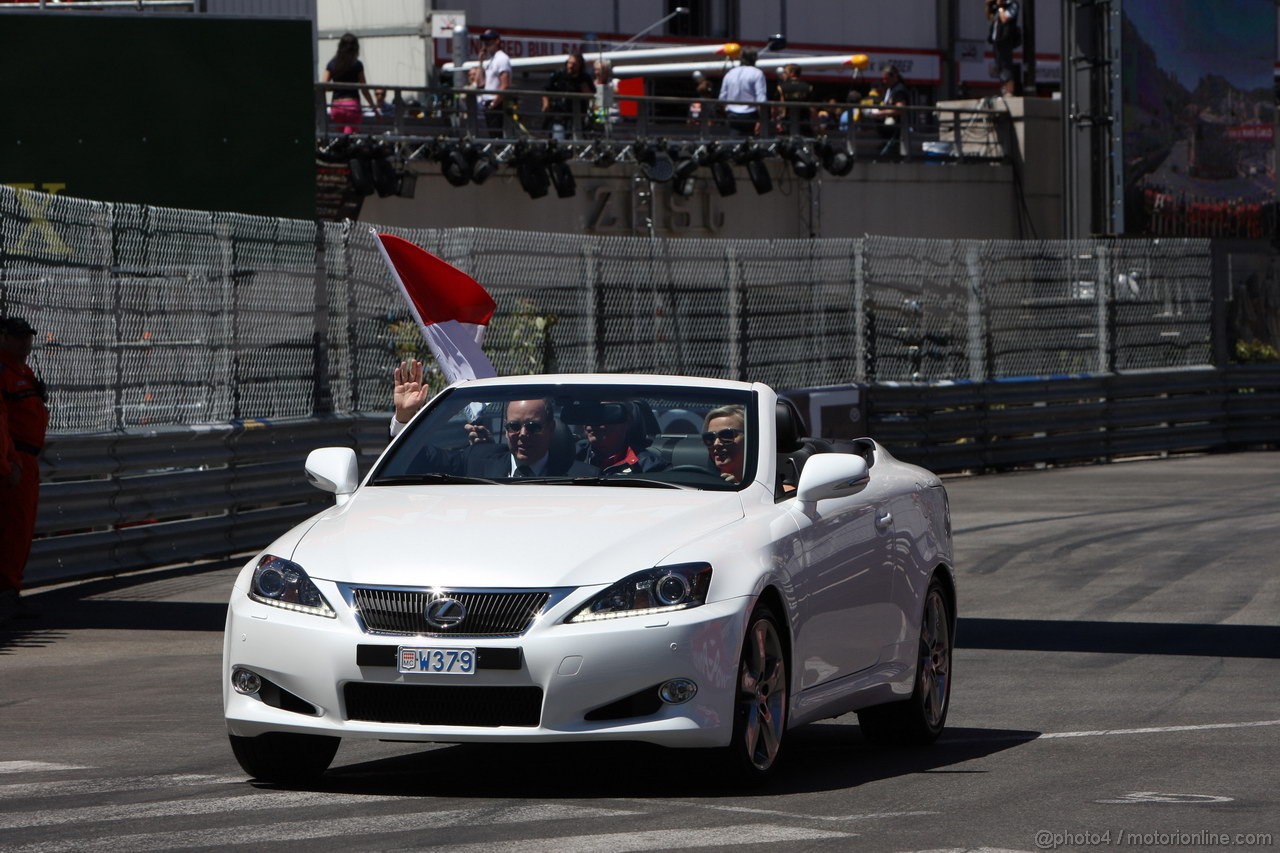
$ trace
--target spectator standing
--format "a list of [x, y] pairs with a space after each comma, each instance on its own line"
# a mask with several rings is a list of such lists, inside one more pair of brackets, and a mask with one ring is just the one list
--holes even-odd
[[375, 88], [373, 90], [374, 105], [366, 110], [367, 117], [376, 121], [381, 120], [387, 120], [394, 117], [395, 105], [387, 100], [387, 90], [384, 88]]
[[592, 79], [586, 74], [585, 60], [581, 53], [574, 53], [567, 57], [564, 67], [553, 72], [544, 89], [549, 93], [542, 98], [543, 122], [544, 130], [550, 129], [555, 139], [566, 139], [568, 128], [572, 127], [575, 131], [583, 127], [587, 101], [582, 98], [567, 98], [566, 93], [583, 94], [595, 94], [596, 87]]
[[39, 494], [40, 476], [38, 456], [43, 447], [48, 421], [46, 388], [26, 363], [32, 351], [35, 331], [23, 318], [11, 317], [0, 321], [0, 423], [7, 430], [0, 443], [0, 524], [0, 625], [15, 617], [34, 616], [33, 612], [20, 597], [23, 575], [32, 543]]
[[755, 48], [744, 48], [741, 52], [739, 64], [726, 73], [722, 81], [719, 100], [727, 103], [725, 108], [729, 127], [736, 136], [757, 136], [760, 132], [760, 105], [768, 101], [766, 80], [763, 72], [756, 67], [758, 52]]
[[356, 85], [367, 84], [363, 64], [359, 58], [359, 42], [355, 35], [349, 32], [340, 38], [334, 57], [328, 62], [321, 78], [323, 83], [348, 84], [349, 89], [335, 89], [332, 94], [329, 116], [333, 123], [343, 125], [343, 133], [353, 133], [362, 122], [361, 93], [371, 107], [376, 113], [377, 105], [371, 92], [367, 89], [356, 89]]
[[502, 42], [499, 32], [489, 28], [481, 35], [481, 66], [484, 71], [484, 88], [488, 92], [479, 96], [479, 100], [484, 109], [490, 136], [500, 138], [504, 136], [504, 117], [511, 108], [510, 96], [504, 93], [510, 88], [512, 76], [512, 66], [508, 54], [502, 50]]
[[605, 126], [617, 124], [620, 118], [620, 112], [616, 96], [619, 82], [613, 77], [610, 61], [599, 59], [593, 63], [593, 82], [595, 89], [595, 97], [592, 116], [592, 123], [596, 130], [603, 130]]
[[716, 99], [715, 91], [710, 80], [698, 71], [694, 73], [696, 80], [695, 95], [688, 108], [688, 123], [693, 126], [702, 126], [704, 117], [709, 115], [710, 103]]
[[1014, 96], [1017, 92], [1017, 69], [1013, 57], [1014, 50], [1021, 45], [1022, 40], [1019, 19], [1020, 6], [1017, 0], [985, 0], [987, 15], [990, 25], [988, 33], [988, 42], [992, 44], [995, 58], [995, 74], [1001, 82], [1001, 94], [1006, 97]]
[[887, 141], [881, 152], [882, 155], [894, 153], [906, 154], [906, 141], [905, 134], [907, 113], [903, 108], [907, 106], [909, 101], [909, 93], [897, 68], [890, 63], [882, 67], [882, 78], [883, 92], [875, 109], [863, 112], [880, 123], [880, 135]]
[[[787, 64], [783, 70], [783, 78], [778, 85], [778, 100], [786, 102], [811, 102], [813, 98], [813, 88], [809, 83], [801, 79], [801, 67], [795, 64]], [[780, 131], [785, 134], [792, 135], [813, 136], [815, 109], [811, 107], [787, 107], [779, 109], [778, 118], [780, 122]]]

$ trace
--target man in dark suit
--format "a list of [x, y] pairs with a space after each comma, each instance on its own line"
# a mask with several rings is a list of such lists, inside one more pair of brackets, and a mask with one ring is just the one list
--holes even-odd
[[470, 446], [452, 451], [431, 447], [424, 448], [422, 462], [428, 470], [443, 473], [492, 479], [555, 476], [597, 476], [599, 468], [573, 458], [573, 445], [561, 448], [555, 446], [556, 423], [552, 401], [540, 399], [511, 401], [507, 406], [503, 427], [507, 437], [507, 444], [495, 443], [486, 428], [477, 424], [467, 424]]

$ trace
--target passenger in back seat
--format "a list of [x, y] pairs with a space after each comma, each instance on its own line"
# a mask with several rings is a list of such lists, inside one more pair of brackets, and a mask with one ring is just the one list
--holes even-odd
[[637, 419], [634, 404], [623, 402], [627, 420], [619, 423], [582, 424], [586, 439], [578, 443], [575, 458], [600, 469], [602, 474], [635, 473], [659, 470], [666, 466], [661, 455], [647, 448], [648, 439]]

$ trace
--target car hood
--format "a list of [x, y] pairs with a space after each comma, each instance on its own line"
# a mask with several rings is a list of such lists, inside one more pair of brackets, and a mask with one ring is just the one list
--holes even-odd
[[425, 585], [487, 587], [577, 586], [611, 583], [628, 573], [655, 565], [676, 548], [743, 517], [742, 503], [737, 493], [611, 487], [454, 485], [421, 487], [372, 487], [361, 489], [348, 503], [321, 516], [299, 540], [292, 556], [312, 577], [339, 582], [381, 585]]

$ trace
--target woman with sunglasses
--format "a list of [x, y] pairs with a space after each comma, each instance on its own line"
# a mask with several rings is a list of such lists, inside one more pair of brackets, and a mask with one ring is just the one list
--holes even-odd
[[736, 405], [715, 408], [706, 415], [702, 437], [712, 464], [726, 481], [739, 484], [743, 479], [745, 428], [745, 407]]

